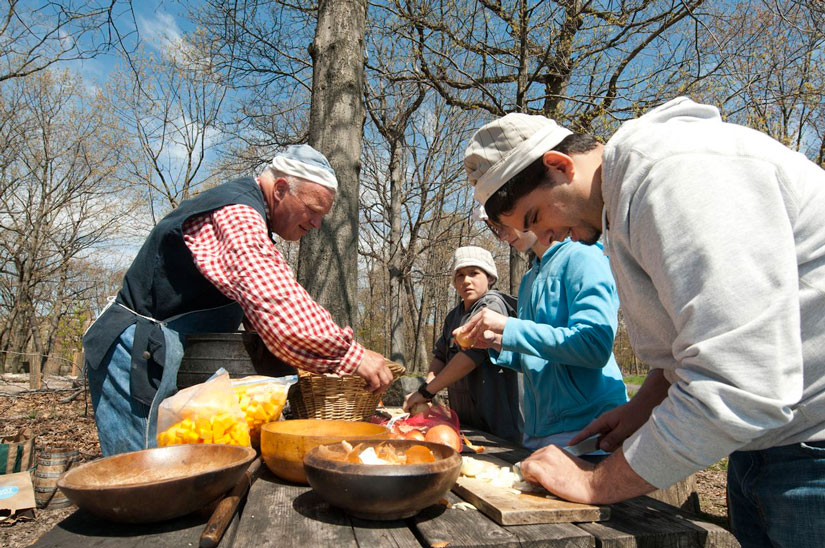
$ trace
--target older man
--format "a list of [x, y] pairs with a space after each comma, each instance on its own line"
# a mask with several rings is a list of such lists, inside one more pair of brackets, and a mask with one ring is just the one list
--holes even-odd
[[273, 354], [286, 362], [311, 371], [361, 375], [372, 391], [382, 391], [393, 379], [383, 357], [355, 342], [351, 328], [339, 328], [325, 309], [315, 302], [298, 283], [272, 240], [270, 232], [294, 242], [312, 229], [317, 229], [332, 206], [338, 185], [335, 174], [325, 157], [308, 145], [297, 145], [276, 156], [257, 179], [243, 178], [212, 188], [183, 203], [155, 226], [124, 277], [121, 291], [83, 337], [97, 427], [104, 456], [155, 445], [157, 407], [163, 399], [176, 391], [176, 376], [183, 353], [184, 333], [235, 331], [245, 316]]
[[717, 109], [680, 97], [625, 125], [603, 146], [587, 135], [574, 134], [545, 118], [512, 113], [477, 131], [464, 157], [469, 177], [490, 218], [519, 230], [532, 230], [544, 242], [569, 237], [590, 244], [603, 236], [634, 351], [652, 370], [640, 392], [631, 402], [600, 417], [579, 436], [600, 432], [602, 447], [619, 450], [596, 467], [551, 446], [538, 451], [523, 463], [524, 476], [571, 500], [609, 503], [665, 487], [730, 454], [728, 481], [732, 526], [743, 546], [821, 546], [820, 527], [825, 521], [825, 195], [825, 170], [757, 131], [723, 122]]

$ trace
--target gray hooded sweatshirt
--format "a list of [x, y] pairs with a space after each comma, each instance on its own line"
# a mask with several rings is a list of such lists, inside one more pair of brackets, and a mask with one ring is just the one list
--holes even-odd
[[642, 427], [624, 442], [623, 451], [634, 472], [661, 489], [737, 450], [750, 450], [825, 439], [825, 170], [758, 131], [723, 122], [717, 109], [678, 97], [634, 121], [626, 122], [606, 145], [603, 158], [602, 189], [607, 219], [605, 252], [609, 255], [632, 345], [639, 358], [651, 368], [661, 368], [671, 384], [668, 395]]

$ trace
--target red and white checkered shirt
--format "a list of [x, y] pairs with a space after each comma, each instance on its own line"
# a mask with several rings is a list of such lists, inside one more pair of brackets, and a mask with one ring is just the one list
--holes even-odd
[[336, 324], [327, 310], [313, 300], [303, 287], [297, 282], [290, 268], [270, 238], [265, 220], [251, 207], [237, 204], [228, 206], [188, 219], [183, 226], [184, 241], [191, 252], [199, 271], [226, 296], [240, 304], [246, 316], [273, 354], [287, 363], [318, 373], [351, 374], [359, 365], [364, 355], [364, 347], [355, 341], [351, 327], [341, 328]]

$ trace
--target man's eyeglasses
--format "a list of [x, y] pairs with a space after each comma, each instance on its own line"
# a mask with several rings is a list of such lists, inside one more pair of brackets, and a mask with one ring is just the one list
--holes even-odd
[[500, 239], [504, 239], [504, 235], [506, 230], [504, 226], [493, 222], [488, 219], [484, 221], [486, 225], [496, 238]]

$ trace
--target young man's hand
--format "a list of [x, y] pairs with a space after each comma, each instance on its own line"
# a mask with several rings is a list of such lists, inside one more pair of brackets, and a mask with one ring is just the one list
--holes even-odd
[[670, 384], [666, 379], [661, 369], [653, 369], [649, 373], [638, 393], [627, 403], [604, 413], [594, 420], [569, 441], [569, 445], [573, 445], [595, 434], [599, 434], [599, 449], [610, 452], [617, 450], [625, 440], [643, 425], [649, 418], [654, 407], [660, 404], [667, 395]]
[[474, 348], [490, 348], [500, 344], [502, 334], [508, 317], [492, 310], [484, 308], [473, 316], [467, 323], [453, 331], [453, 335], [457, 340], [464, 339], [472, 341], [471, 346]]

